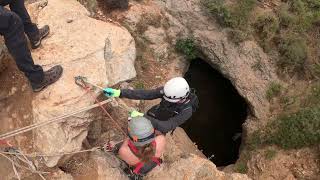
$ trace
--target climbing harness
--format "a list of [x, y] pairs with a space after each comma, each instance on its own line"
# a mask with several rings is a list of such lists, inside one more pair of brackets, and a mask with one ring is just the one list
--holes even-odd
[[[145, 163], [144, 163], [141, 161], [137, 163], [134, 167], [135, 167], [133, 171], [136, 174], [141, 174], [140, 172], [143, 167], [144, 167]], [[129, 148], [132, 152], [132, 153], [136, 155], [137, 153], [138, 155], [139, 151], [137, 147], [129, 140], [128, 143]], [[161, 158], [156, 157], [152, 157], [151, 161], [155, 163], [156, 163], [159, 167], [162, 162]], [[151, 143], [153, 147], [156, 147], [156, 143], [157, 142], [153, 141]]]

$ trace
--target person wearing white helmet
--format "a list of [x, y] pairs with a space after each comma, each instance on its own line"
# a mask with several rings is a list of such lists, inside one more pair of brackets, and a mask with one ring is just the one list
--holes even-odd
[[151, 171], [154, 168], [162, 163], [161, 157], [165, 149], [165, 143], [166, 143], [164, 135], [156, 135], [153, 127], [150, 121], [145, 117], [141, 116], [137, 116], [129, 120], [128, 127], [128, 137], [123, 142], [118, 152], [118, 156], [130, 166], [130, 171], [134, 174], [128, 173], [128, 175], [133, 175], [133, 177], [137, 177], [134, 175], [144, 175]]
[[[164, 87], [160, 87], [152, 90], [140, 90], [120, 89], [104, 88], [104, 94], [108, 97], [116, 97], [132, 99], [141, 100], [151, 100], [161, 98], [162, 100], [160, 104], [156, 105], [149, 109], [145, 115], [151, 122], [155, 129], [162, 133], [166, 133], [174, 129], [190, 119], [193, 113], [198, 107], [198, 99], [195, 93], [191, 92], [190, 88], [187, 82], [184, 78], [180, 77], [176, 77], [171, 79], [166, 83]], [[132, 114], [142, 115], [143, 114], [136, 111]]]

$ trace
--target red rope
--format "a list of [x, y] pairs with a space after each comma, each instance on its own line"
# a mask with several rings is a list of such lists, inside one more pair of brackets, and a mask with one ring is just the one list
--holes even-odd
[[[112, 117], [104, 107], [102, 106], [100, 101], [91, 93], [89, 93], [92, 98], [99, 104], [99, 106], [103, 111], [112, 121], [116, 126], [123, 134], [125, 137], [127, 134], [121, 127]], [[91, 90], [91, 88], [89, 87], [84, 87], [84, 89], [88, 92], [92, 91]]]
[[8, 145], [9, 147], [13, 147], [12, 146], [8, 141], [4, 140], [0, 140], [0, 145]]

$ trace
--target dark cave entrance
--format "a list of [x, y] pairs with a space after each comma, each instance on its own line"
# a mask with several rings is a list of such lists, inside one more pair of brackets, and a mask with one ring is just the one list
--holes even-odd
[[211, 157], [210, 160], [218, 166], [226, 166], [235, 163], [239, 155], [239, 150], [241, 143], [242, 124], [243, 124], [247, 117], [248, 111], [248, 106], [244, 98], [237, 92], [236, 88], [232, 85], [231, 81], [226, 78], [218, 71], [213, 68], [203, 60], [198, 58], [192, 61], [188, 71], [185, 75], [185, 77], [191, 87], [195, 89], [200, 102], [199, 109], [193, 115], [192, 119], [188, 120], [183, 126], [184, 129], [192, 140], [193, 140], [208, 158]]

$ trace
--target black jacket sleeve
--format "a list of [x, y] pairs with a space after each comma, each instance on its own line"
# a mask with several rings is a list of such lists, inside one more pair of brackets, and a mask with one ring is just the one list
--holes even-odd
[[165, 134], [179, 126], [188, 120], [192, 115], [193, 111], [191, 106], [188, 106], [177, 115], [171, 118], [170, 118], [166, 121], [161, 121], [147, 115], [146, 116], [151, 122], [154, 128], [159, 131]]
[[0, 28], [2, 31], [8, 29], [9, 27], [10, 14], [8, 12], [4, 7], [0, 6]]
[[159, 98], [162, 98], [164, 93], [163, 92], [163, 87], [159, 87], [159, 88], [151, 90], [139, 90], [121, 89], [120, 99], [121, 98], [125, 98], [139, 100], [151, 100]]

